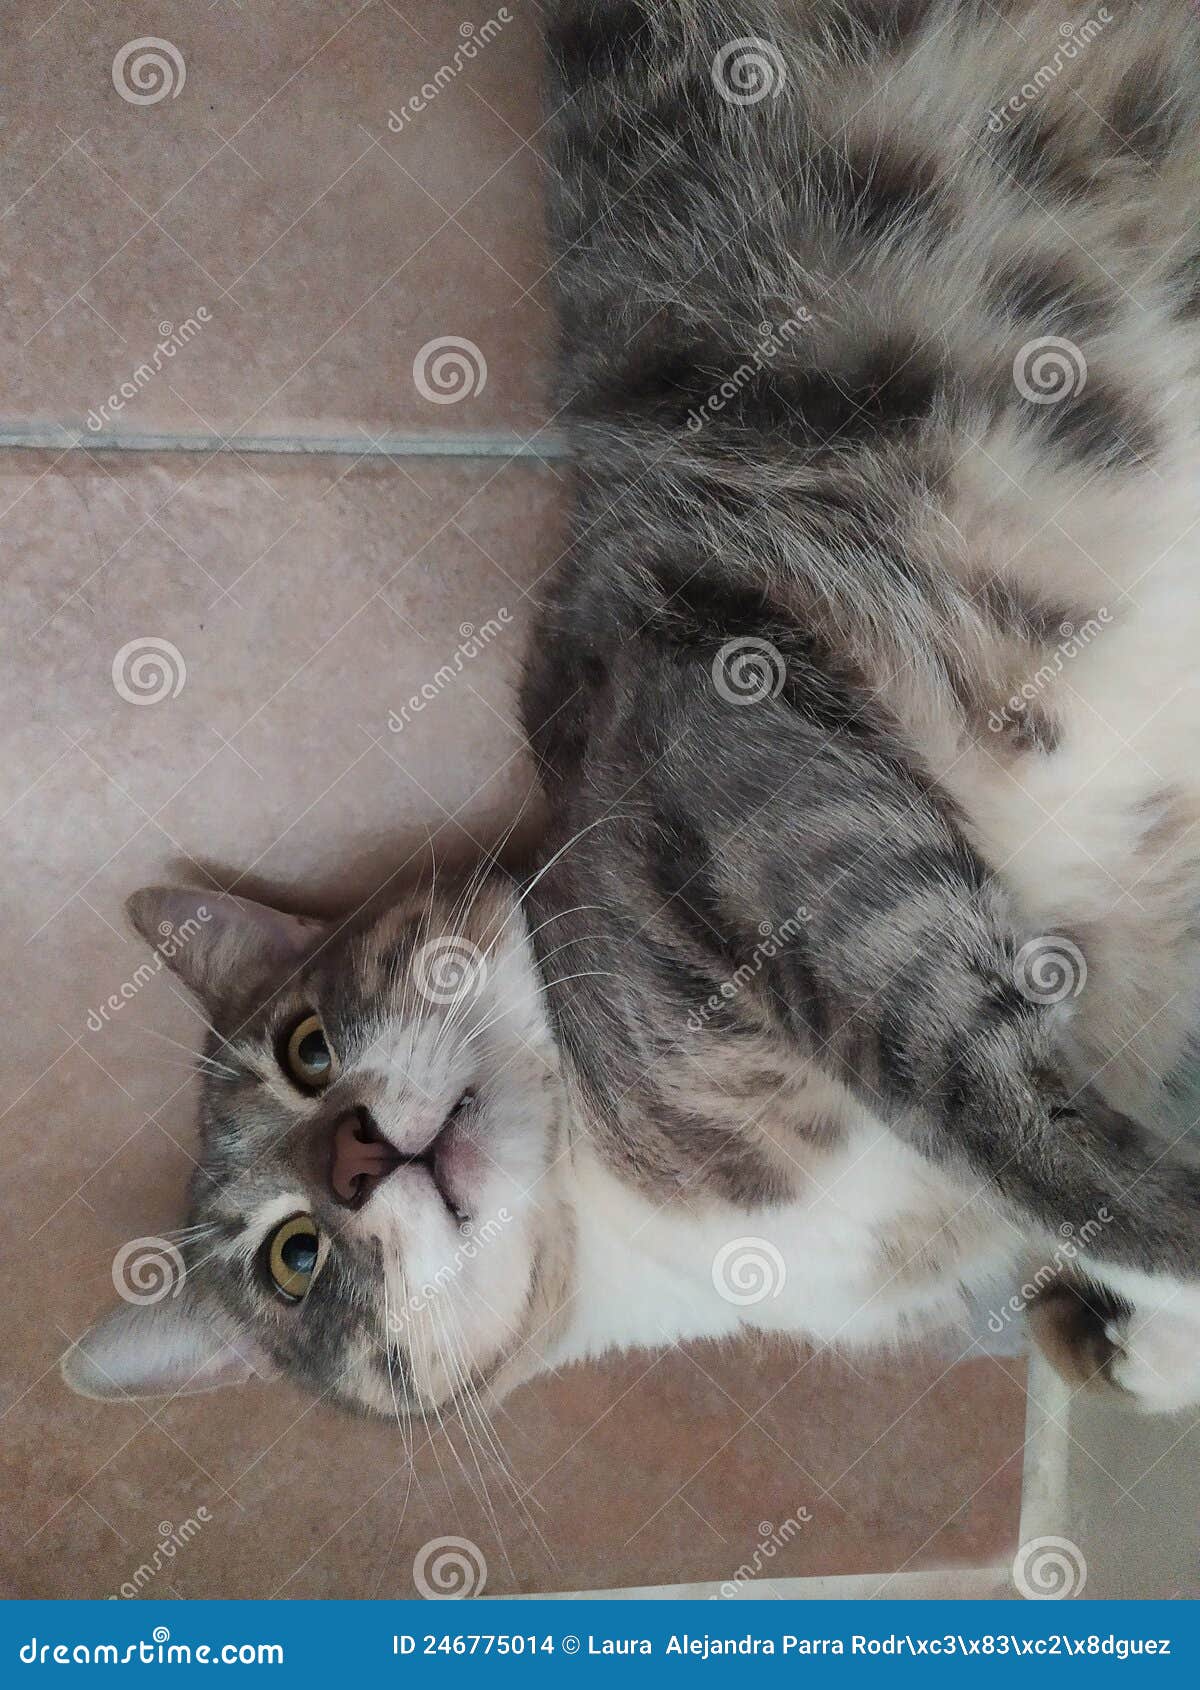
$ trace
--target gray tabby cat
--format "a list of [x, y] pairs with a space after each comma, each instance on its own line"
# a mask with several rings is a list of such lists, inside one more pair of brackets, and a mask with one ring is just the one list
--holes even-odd
[[547, 5], [565, 402], [578, 463], [575, 526], [531, 645], [521, 707], [552, 817], [538, 866], [521, 882], [492, 864], [460, 887], [433, 886], [383, 913], [323, 926], [211, 893], [148, 889], [130, 900], [136, 927], [189, 932], [170, 962], [212, 1016], [181, 1295], [105, 1318], [64, 1360], [69, 1383], [98, 1396], [196, 1389], [275, 1371], [356, 1409], [409, 1417], [608, 1349], [758, 1329], [860, 1347], [952, 1328], [1029, 1256], [1064, 1268], [1033, 1305], [1034, 1326], [1062, 1369], [1153, 1409], [1200, 1401], [1200, 1168], [1183, 1136], [1197, 1115], [1200, 640], [1200, 22], [1189, 0], [1114, 1], [1063, 29], [1061, 0], [567, 0]]

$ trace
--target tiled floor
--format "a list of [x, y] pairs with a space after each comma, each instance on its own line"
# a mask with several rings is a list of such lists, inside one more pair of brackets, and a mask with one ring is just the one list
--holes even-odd
[[[531, 599], [559, 550], [567, 488], [563, 463], [539, 458], [552, 330], [541, 289], [536, 27], [522, 4], [420, 113], [388, 127], [426, 80], [501, 8], [436, 0], [186, 0], [96, 8], [84, 0], [17, 0], [7, 11], [0, 261], [5, 273], [3, 440], [53, 444], [0, 452], [5, 770], [6, 1167], [3, 1528], [6, 1588], [23, 1594], [100, 1596], [119, 1589], [170, 1529], [200, 1521], [158, 1580], [180, 1595], [407, 1595], [416, 1549], [436, 1535], [469, 1537], [487, 1558], [490, 1592], [721, 1581], [755, 1558], [777, 1578], [1003, 1562], [1015, 1542], [1025, 1401], [1020, 1367], [978, 1358], [953, 1369], [936, 1357], [874, 1363], [699, 1349], [573, 1372], [522, 1390], [497, 1423], [511, 1477], [453, 1436], [430, 1438], [411, 1471], [394, 1429], [338, 1419], [276, 1386], [177, 1402], [160, 1411], [96, 1406], [67, 1396], [53, 1367], [62, 1346], [107, 1302], [115, 1247], [175, 1222], [190, 1146], [195, 1014], [162, 976], [105, 1020], [94, 1013], [140, 960], [118, 914], [126, 892], [152, 878], [207, 879], [332, 910], [418, 869], [430, 850], [470, 856], [497, 836], [531, 791], [511, 698]], [[397, 733], [388, 718], [474, 628], [505, 611], [504, 630], [430, 708]], [[156, 36], [169, 88], [149, 104], [122, 98], [113, 59], [139, 36]], [[144, 641], [158, 641], [165, 697], [141, 709], [116, 690]], [[423, 349], [447, 336], [467, 342], [457, 374]], [[116, 450], [163, 437], [187, 451]], [[299, 440], [340, 450], [289, 456]]]
[[[541, 236], [537, 35], [531, 6], [437, 0], [395, 7], [389, 0], [186, 0], [98, 9], [83, 0], [18, 0], [6, 10], [6, 117], [0, 177], [6, 316], [4, 410], [12, 420], [89, 425], [91, 433], [181, 431], [229, 436], [344, 435], [366, 442], [382, 433], [534, 428], [543, 420], [550, 319], [538, 285], [548, 265]], [[473, 391], [452, 404], [424, 399], [412, 376], [413, 361], [427, 343], [450, 335], [474, 343]], [[474, 56], [409, 120], [405, 107], [464, 43], [463, 20], [476, 24]], [[171, 337], [155, 377], [113, 415], [104, 404]], [[174, 50], [142, 48], [114, 73], [114, 54], [141, 37], [167, 39]], [[116, 83], [137, 94], [173, 89], [151, 105], [119, 98]]]

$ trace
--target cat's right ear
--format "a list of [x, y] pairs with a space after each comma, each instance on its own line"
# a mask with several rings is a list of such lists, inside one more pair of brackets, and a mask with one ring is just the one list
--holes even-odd
[[249, 1334], [238, 1330], [221, 1312], [200, 1306], [185, 1287], [182, 1295], [153, 1305], [121, 1306], [96, 1323], [59, 1360], [64, 1382], [78, 1395], [107, 1400], [189, 1394], [244, 1383], [254, 1377], [270, 1377], [276, 1370]]
[[312, 949], [326, 930], [320, 921], [288, 914], [231, 894], [174, 887], [147, 887], [136, 892], [127, 900], [125, 909], [134, 928], [153, 946], [165, 965], [205, 1002], [213, 1005], [266, 981], [295, 964]]

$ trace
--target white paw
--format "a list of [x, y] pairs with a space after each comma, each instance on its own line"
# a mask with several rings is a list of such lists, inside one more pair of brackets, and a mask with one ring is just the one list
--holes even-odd
[[1130, 1315], [1107, 1323], [1106, 1334], [1117, 1351], [1110, 1365], [1111, 1379], [1134, 1399], [1138, 1407], [1147, 1413], [1171, 1413], [1200, 1403], [1200, 1319], [1166, 1310], [1135, 1310]]

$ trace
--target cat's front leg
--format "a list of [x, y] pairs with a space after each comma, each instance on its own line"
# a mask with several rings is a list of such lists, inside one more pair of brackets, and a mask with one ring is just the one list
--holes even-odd
[[1142, 1412], [1169, 1414], [1200, 1405], [1200, 1288], [1174, 1286], [1164, 1281], [1150, 1301], [1132, 1301], [1101, 1282], [1067, 1276], [1040, 1292], [1027, 1312], [1032, 1337], [1060, 1376], [1077, 1388], [1111, 1396]]

